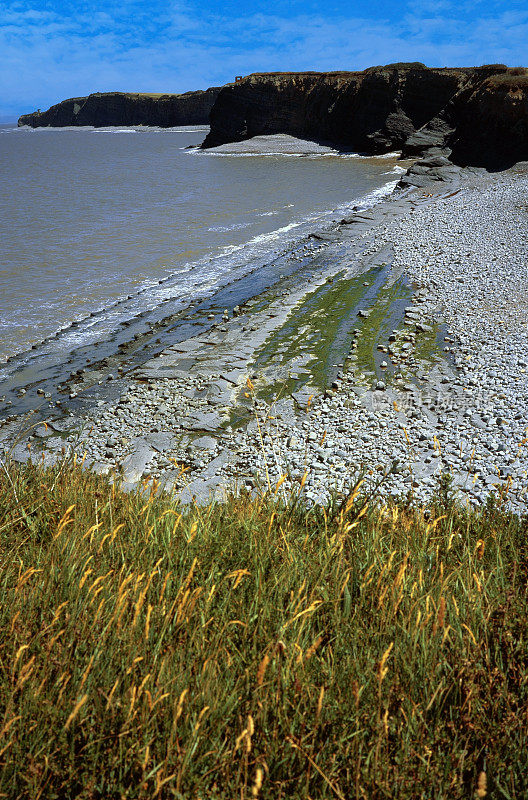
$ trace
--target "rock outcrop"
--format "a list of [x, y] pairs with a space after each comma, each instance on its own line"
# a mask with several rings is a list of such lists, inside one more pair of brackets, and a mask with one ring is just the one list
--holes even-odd
[[361, 72], [255, 73], [233, 84], [179, 95], [159, 94], [98, 93], [63, 101], [44, 112], [36, 112], [20, 117], [18, 125], [41, 126], [102, 126], [121, 125], [172, 126], [211, 123], [211, 129], [202, 146], [206, 148], [244, 140], [259, 135], [282, 133], [367, 154], [380, 154], [399, 149], [406, 156], [428, 159], [443, 156], [460, 166], [481, 166], [490, 169], [506, 168], [521, 160], [528, 160], [528, 70], [497, 65], [472, 68], [428, 68], [419, 62], [373, 67]]
[[507, 168], [519, 161], [528, 159], [528, 70], [521, 68], [509, 69], [502, 65], [476, 68], [464, 87], [455, 95], [441, 112], [407, 140], [403, 149], [403, 155], [421, 155], [439, 147], [445, 149], [453, 162], [463, 166], [478, 166], [494, 169]]
[[43, 112], [39, 111], [21, 116], [18, 122], [18, 126], [45, 127], [90, 126], [98, 127], [111, 126], [135, 126], [139, 125], [167, 127], [209, 123], [209, 115], [222, 87], [214, 87], [203, 91], [195, 91], [182, 94], [137, 94], [116, 92], [106, 93], [95, 93], [85, 97], [73, 98], [63, 101]]
[[528, 158], [528, 71], [497, 65], [474, 68], [446, 68], [430, 69], [419, 63], [372, 67], [362, 72], [302, 73], [256, 73], [223, 88], [211, 112], [211, 129], [202, 146], [207, 148], [264, 134], [285, 133], [368, 154], [377, 154], [401, 149], [404, 155], [432, 157], [440, 155], [448, 156], [457, 164], [500, 168]]
[[460, 69], [427, 69], [423, 64], [413, 63], [370, 68], [362, 72], [304, 73], [279, 73], [253, 74], [235, 84], [224, 87], [211, 113], [211, 131], [204, 143], [205, 148], [262, 134], [285, 133], [300, 137], [315, 139], [359, 151], [378, 153], [401, 147], [409, 136], [438, 113], [467, 80], [467, 71]]

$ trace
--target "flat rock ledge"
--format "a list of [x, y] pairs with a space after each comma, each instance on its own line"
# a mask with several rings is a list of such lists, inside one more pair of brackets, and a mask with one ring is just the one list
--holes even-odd
[[[345, 493], [361, 474], [367, 486], [382, 482], [380, 491], [393, 496], [409, 495], [424, 503], [435, 490], [441, 473], [450, 473], [460, 496], [472, 504], [484, 502], [490, 491], [500, 489], [509, 507], [519, 512], [526, 511], [528, 403], [528, 171], [523, 164], [502, 174], [454, 170], [441, 154], [417, 163], [392, 199], [344, 220], [326, 239], [314, 239], [305, 252], [321, 264], [307, 285], [292, 285], [288, 292], [261, 306], [251, 304], [215, 321], [209, 331], [165, 350], [122, 381], [115, 401], [99, 401], [80, 413], [50, 415], [21, 433], [21, 419], [13, 413], [0, 428], [0, 442], [15, 461], [40, 460], [50, 465], [72, 451], [85, 456], [85, 465], [116, 478], [129, 490], [154, 479], [183, 503], [222, 499], [227, 491], [272, 489], [284, 477], [280, 492], [298, 491], [302, 481], [306, 503], [326, 502], [331, 492]], [[291, 392], [265, 401], [259, 392], [263, 379], [256, 358], [272, 335], [294, 316], [304, 298], [326, 282], [343, 280], [343, 268], [325, 267], [325, 254], [339, 251], [345, 240], [354, 242], [356, 262], [366, 270], [389, 251], [393, 255], [388, 281], [404, 274], [414, 290], [400, 325], [378, 345], [383, 359], [376, 375], [361, 375], [355, 342], [330, 387], [313, 386], [302, 358], [289, 367], [296, 375], [307, 371], [307, 382]], [[424, 360], [420, 341], [441, 330], [443, 358]]]

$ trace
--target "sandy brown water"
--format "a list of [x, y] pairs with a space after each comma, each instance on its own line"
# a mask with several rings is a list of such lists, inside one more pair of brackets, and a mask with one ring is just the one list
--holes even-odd
[[[210, 155], [184, 149], [202, 142], [206, 130], [78, 130], [22, 129], [0, 125], [0, 357], [21, 351], [77, 319], [83, 319], [95, 311], [108, 310], [107, 318], [98, 318], [98, 337], [105, 326], [110, 335], [116, 323], [169, 299], [178, 307], [200, 292], [211, 290], [249, 271], [258, 259], [264, 264], [268, 254], [305, 233], [308, 228], [339, 216], [357, 200], [368, 196], [396, 178], [393, 159], [365, 159], [328, 154], [303, 157], [288, 155]], [[90, 327], [83, 325], [75, 330], [75, 342], [60, 340], [68, 347], [90, 339]], [[132, 294], [126, 304], [118, 303]]]

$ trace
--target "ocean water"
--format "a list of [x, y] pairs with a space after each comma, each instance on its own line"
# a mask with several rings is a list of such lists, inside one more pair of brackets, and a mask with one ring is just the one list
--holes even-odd
[[[20, 353], [76, 320], [86, 321], [75, 329], [75, 342], [62, 339], [68, 346], [110, 333], [119, 322], [169, 300], [179, 309], [200, 292], [202, 296], [265, 263], [269, 256], [292, 245], [313, 228], [324, 226], [339, 218], [355, 204], [370, 205], [390, 190], [399, 176], [395, 158], [366, 158], [328, 153], [303, 156], [292, 154], [207, 154], [196, 149], [207, 133], [206, 128], [152, 129], [18, 129], [12, 125], [0, 125], [0, 358]], [[89, 322], [97, 311], [97, 324]]]

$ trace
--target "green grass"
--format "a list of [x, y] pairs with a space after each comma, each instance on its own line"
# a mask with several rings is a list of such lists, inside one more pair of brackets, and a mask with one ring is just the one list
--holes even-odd
[[506, 515], [498, 501], [475, 513], [455, 506], [445, 485], [427, 510], [404, 505], [365, 504], [358, 496], [346, 504], [307, 510], [293, 500], [279, 505], [274, 497], [230, 499], [226, 504], [185, 510], [150, 492], [124, 495], [101, 478], [70, 465], [50, 470], [9, 465], [0, 474], [0, 798], [45, 798], [314, 798], [521, 798], [528, 794], [527, 521]]

